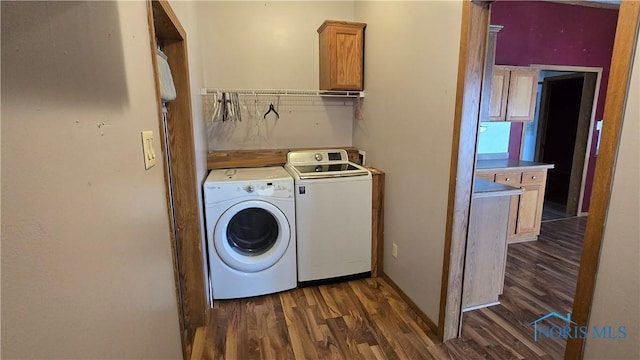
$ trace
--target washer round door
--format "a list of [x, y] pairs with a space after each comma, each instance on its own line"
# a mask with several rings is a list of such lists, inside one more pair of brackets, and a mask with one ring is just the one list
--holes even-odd
[[287, 218], [279, 208], [265, 201], [252, 200], [235, 204], [225, 211], [217, 221], [214, 231], [214, 246], [218, 255], [224, 263], [234, 269], [245, 272], [257, 272], [268, 268], [275, 264], [284, 254], [290, 242], [290, 228]]

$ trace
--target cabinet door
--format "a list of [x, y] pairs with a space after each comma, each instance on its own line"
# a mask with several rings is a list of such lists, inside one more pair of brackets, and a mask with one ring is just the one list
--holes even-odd
[[503, 121], [506, 119], [507, 105], [507, 99], [510, 77], [510, 70], [498, 67], [494, 67], [491, 86], [490, 104], [488, 121]]
[[327, 20], [318, 28], [319, 40], [319, 84], [321, 90], [363, 90], [363, 70], [364, 30], [367, 24], [363, 23], [340, 21]]
[[330, 50], [331, 64], [330, 72], [332, 88], [338, 90], [360, 90], [364, 87], [362, 86], [363, 44], [363, 30], [351, 27], [334, 26], [330, 29], [332, 42], [329, 46], [333, 45], [334, 49]]
[[523, 192], [521, 196], [521, 201], [519, 207], [517, 230], [518, 235], [538, 236], [540, 232], [545, 190], [547, 169], [523, 171], [521, 181]]
[[537, 93], [538, 71], [526, 67], [521, 69], [512, 69], [510, 76], [507, 102], [506, 121], [532, 121], [534, 116]]
[[524, 185], [522, 188], [523, 192], [520, 196], [520, 201], [519, 205], [516, 232], [519, 235], [538, 235], [540, 230], [541, 220], [540, 215], [541, 217], [542, 202], [544, 201], [544, 192], [543, 185]]
[[[520, 203], [520, 195], [512, 195], [511, 200], [507, 232], [508, 237], [511, 238], [517, 235], [517, 222]], [[506, 172], [504, 173], [497, 173], [495, 177], [495, 182], [514, 187], [520, 187], [521, 172]]]

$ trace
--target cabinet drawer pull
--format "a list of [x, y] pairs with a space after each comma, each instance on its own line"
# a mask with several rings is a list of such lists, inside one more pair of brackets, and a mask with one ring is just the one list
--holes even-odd
[[511, 181], [511, 179], [510, 178], [506, 178], [506, 181]]
[[532, 176], [531, 179], [534, 180], [537, 178], [536, 176]]

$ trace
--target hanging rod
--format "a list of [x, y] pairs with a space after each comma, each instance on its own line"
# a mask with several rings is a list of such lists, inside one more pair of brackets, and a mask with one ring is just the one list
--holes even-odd
[[324, 90], [303, 90], [281, 89], [257, 89], [251, 90], [243, 89], [227, 89], [201, 88], [201, 95], [205, 95], [226, 92], [236, 93], [239, 95], [250, 95], [254, 96], [259, 95], [273, 95], [309, 97], [325, 97], [348, 98], [364, 98], [365, 92], [363, 91]]

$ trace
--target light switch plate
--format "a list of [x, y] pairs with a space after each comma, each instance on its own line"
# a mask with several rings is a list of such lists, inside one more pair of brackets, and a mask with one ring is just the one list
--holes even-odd
[[144, 131], [141, 133], [142, 137], [143, 153], [144, 158], [145, 170], [147, 170], [156, 165], [156, 155], [154, 151], [154, 140], [152, 131]]

